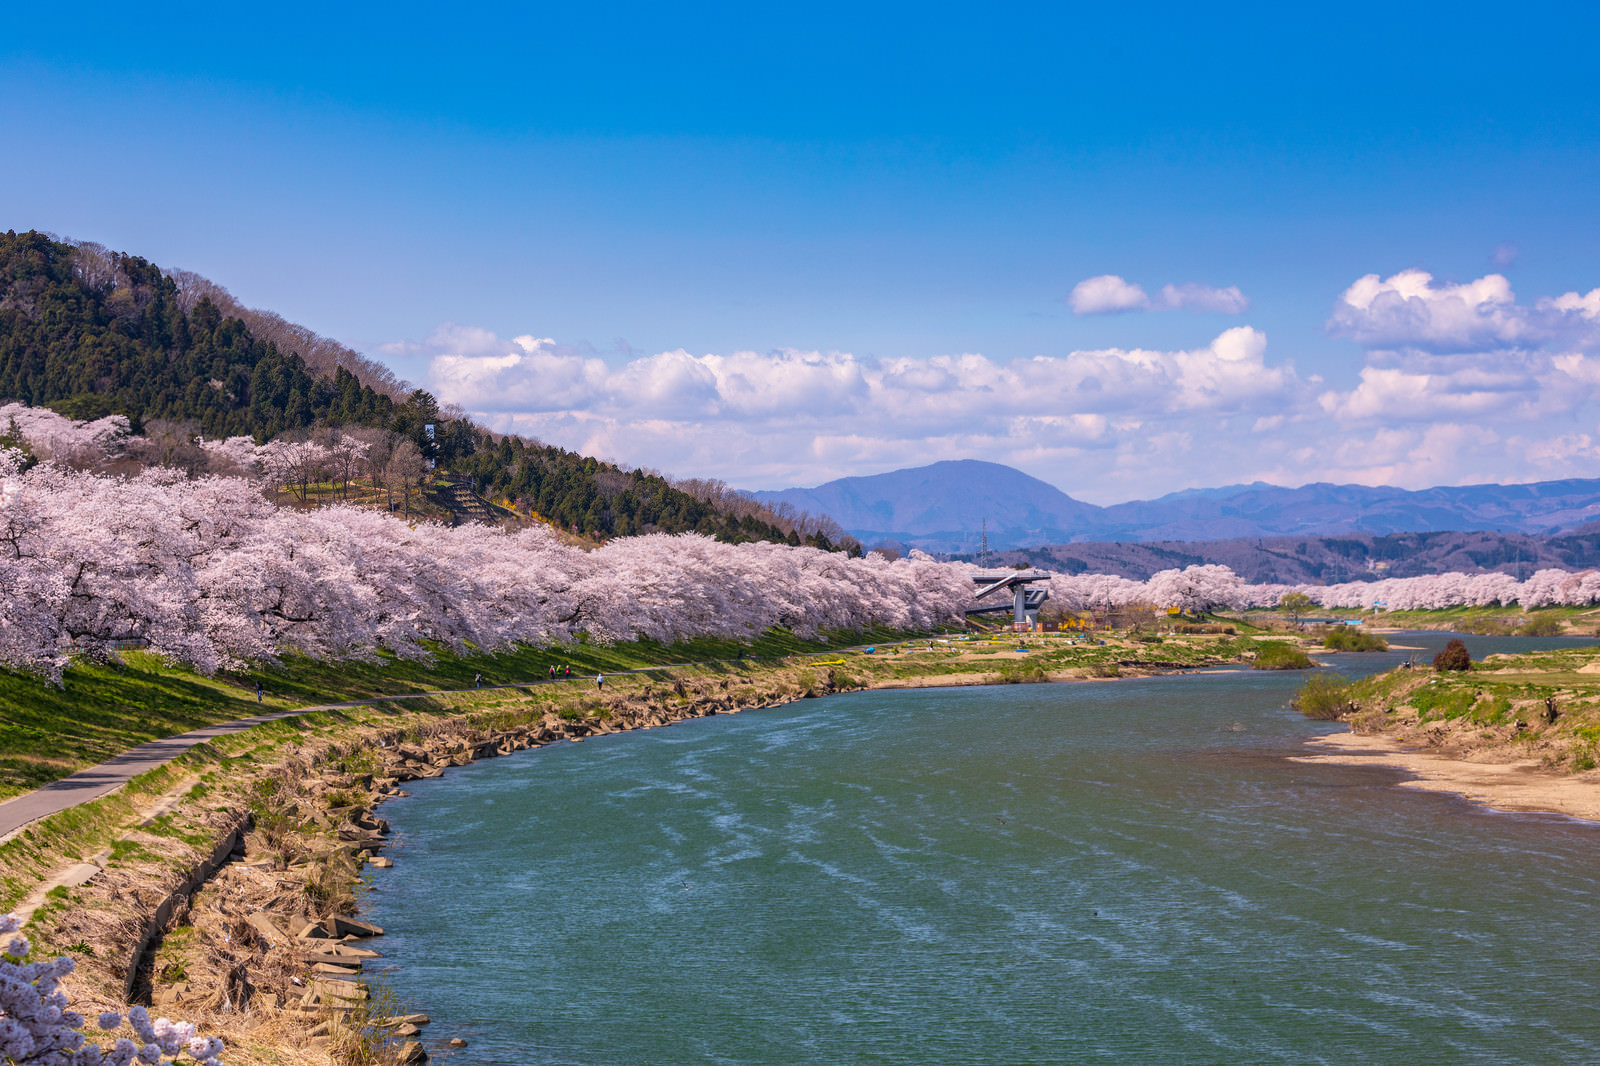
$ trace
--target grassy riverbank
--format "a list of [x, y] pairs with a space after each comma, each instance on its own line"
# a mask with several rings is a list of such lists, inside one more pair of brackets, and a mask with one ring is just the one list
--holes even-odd
[[[1516, 606], [1494, 605], [1425, 610], [1350, 610], [1313, 608], [1301, 613], [1308, 622], [1324, 619], [1357, 619], [1366, 627], [1382, 630], [1434, 630], [1490, 635], [1550, 636], [1555, 635], [1595, 635], [1600, 632], [1600, 609], [1592, 607], [1546, 607], [1524, 610]], [[1241, 614], [1241, 621], [1271, 628], [1280, 628], [1290, 620], [1282, 611], [1255, 609]]]
[[[1057, 636], [1024, 638], [1027, 656], [1015, 655], [1016, 640], [992, 638], [936, 645], [936, 651], [917, 650], [907, 635], [883, 630], [864, 633], [839, 633], [808, 641], [778, 630], [751, 641], [698, 639], [665, 646], [649, 640], [609, 645], [580, 643], [468, 658], [440, 652], [430, 661], [406, 661], [385, 654], [370, 661], [326, 663], [289, 655], [275, 666], [208, 677], [166, 664], [146, 652], [122, 652], [113, 664], [75, 664], [57, 685], [30, 675], [0, 672], [0, 801], [27, 792], [145, 742], [270, 711], [412, 693], [469, 689], [481, 673], [485, 687], [543, 681], [552, 666], [582, 677], [682, 663], [729, 661], [774, 662], [877, 642], [883, 649], [877, 660], [864, 655], [858, 668], [870, 680], [948, 675], [976, 679], [987, 672], [1005, 673], [1008, 680], [1042, 680], [1049, 674], [1081, 669], [1111, 676], [1122, 669], [1179, 668], [1249, 651], [1249, 640], [1236, 640], [1223, 649], [1216, 639], [1198, 637], [1105, 637], [1102, 645]], [[441, 711], [454, 704], [442, 694], [433, 703]], [[265, 699], [258, 705], [254, 687], [260, 682]]]
[[[504, 750], [859, 688], [1109, 678], [1220, 664], [1252, 656], [1259, 643], [1214, 628], [1212, 633], [970, 639], [879, 634], [872, 652], [840, 650], [863, 635], [807, 643], [777, 632], [747, 646], [705, 641], [665, 648], [647, 644], [567, 648], [478, 660], [441, 657], [432, 667], [392, 661], [354, 666], [291, 662], [261, 677], [276, 704], [340, 701], [426, 689], [428, 698], [323, 710], [266, 724], [207, 743], [110, 796], [32, 824], [0, 847], [0, 909], [31, 908], [30, 934], [43, 951], [70, 953], [80, 966], [71, 988], [76, 1003], [93, 1007], [117, 1004], [157, 904], [175, 899], [179, 932], [167, 932], [133, 988], [171, 1013], [196, 1018], [229, 1040], [231, 1064], [366, 1061], [383, 1034], [361, 1028], [359, 1013], [297, 998], [312, 980], [305, 942], [278, 943], [245, 920], [256, 911], [276, 915], [283, 926], [330, 919], [358, 905], [361, 862], [379, 845], [351, 832], [402, 779], [387, 754], [412, 745], [441, 767]], [[61, 772], [164, 732], [254, 714], [253, 675], [204, 680], [132, 654], [121, 667], [77, 668], [13, 735], [40, 738], [29, 763]], [[236, 861], [224, 864], [211, 884], [190, 895], [194, 872], [237, 837]], [[7, 717], [46, 687], [30, 679], [8, 678], [3, 697]], [[589, 679], [541, 684], [552, 663], [609, 675], [603, 692]], [[74, 738], [76, 759], [40, 760], [52, 729]], [[471, 686], [480, 671], [488, 684], [535, 683], [478, 690]]]
[[[806, 641], [786, 632], [774, 631], [750, 642], [700, 639], [665, 646], [649, 640], [611, 645], [573, 644], [468, 658], [440, 651], [431, 661], [400, 660], [386, 654], [369, 661], [327, 663], [290, 655], [273, 667], [206, 677], [138, 651], [122, 652], [113, 664], [74, 663], [58, 686], [36, 676], [0, 671], [0, 800], [29, 791], [145, 742], [269, 711], [416, 692], [440, 692], [471, 688], [480, 672], [486, 686], [539, 681], [554, 666], [582, 676], [668, 664], [748, 657], [759, 661], [828, 651], [873, 640], [892, 640], [901, 635], [887, 631], [838, 634]], [[257, 704], [255, 685], [263, 687], [264, 702]], [[438, 708], [448, 708], [449, 700], [441, 697]]]
[[1396, 768], [1409, 774], [1406, 786], [1457, 794], [1498, 810], [1559, 813], [1600, 822], [1600, 646], [1489, 656], [1465, 671], [1434, 671], [1426, 662], [1343, 685], [1331, 678], [1314, 678], [1301, 695], [1302, 710], [1314, 717], [1345, 722], [1351, 729], [1314, 740], [1304, 760]]
[[1435, 671], [1423, 663], [1414, 669], [1398, 669], [1345, 685], [1324, 703], [1357, 734], [1382, 735], [1399, 745], [1422, 747], [1440, 755], [1461, 760], [1535, 762], [1545, 771], [1578, 775], [1600, 767], [1600, 647], [1585, 647], [1505, 655], [1492, 655], [1464, 671]]

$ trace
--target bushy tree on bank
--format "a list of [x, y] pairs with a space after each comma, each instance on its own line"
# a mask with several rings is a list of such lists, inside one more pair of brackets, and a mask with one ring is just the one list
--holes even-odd
[[1436, 655], [1433, 661], [1433, 667], [1435, 671], [1443, 672], [1450, 671], [1466, 671], [1471, 669], [1472, 661], [1468, 650], [1460, 639], [1451, 639], [1442, 651]]

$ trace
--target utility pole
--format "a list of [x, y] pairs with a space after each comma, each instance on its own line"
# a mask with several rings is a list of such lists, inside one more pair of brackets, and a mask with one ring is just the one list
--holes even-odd
[[988, 559], [989, 552], [988, 548], [986, 528], [986, 515], [982, 520], [980, 546], [980, 565], [986, 570], [989, 564]]

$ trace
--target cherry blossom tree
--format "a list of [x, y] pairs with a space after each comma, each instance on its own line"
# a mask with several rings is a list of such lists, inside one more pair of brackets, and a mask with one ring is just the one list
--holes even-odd
[[[26, 962], [33, 949], [25, 937], [15, 936], [22, 924], [13, 914], [0, 915], [0, 935], [12, 937], [0, 953], [0, 1061], [21, 1066], [131, 1066], [135, 1062], [147, 1064], [176, 1063], [182, 1055], [200, 1066], [221, 1066], [222, 1041], [196, 1035], [194, 1024], [161, 1018], [152, 1021], [144, 1007], [135, 1005], [126, 1012], [126, 1020], [138, 1041], [123, 1036], [106, 1049], [89, 1040], [85, 1017], [69, 1008], [69, 1000], [60, 982], [74, 971], [74, 961], [64, 956], [48, 961]], [[96, 1025], [105, 1033], [123, 1026], [124, 1014], [113, 1011], [99, 1014]]]
[[356, 477], [364, 462], [365, 457], [371, 448], [371, 443], [335, 428], [328, 431], [326, 445], [328, 453], [326, 467], [338, 484], [341, 497], [348, 499], [348, 486]]
[[26, 442], [35, 457], [78, 467], [91, 467], [122, 452], [131, 434], [129, 421], [125, 416], [115, 415], [87, 422], [75, 421], [46, 408], [11, 403], [0, 406], [0, 434], [17, 437]]
[[200, 446], [208, 458], [208, 470], [212, 473], [227, 476], [238, 476], [252, 478], [261, 476], [264, 471], [261, 449], [250, 436], [234, 436], [221, 441], [203, 441]]
[[306, 502], [310, 483], [319, 480], [332, 455], [328, 448], [313, 440], [295, 440], [277, 439], [260, 448], [258, 455], [267, 478], [274, 487], [290, 489], [301, 502]]

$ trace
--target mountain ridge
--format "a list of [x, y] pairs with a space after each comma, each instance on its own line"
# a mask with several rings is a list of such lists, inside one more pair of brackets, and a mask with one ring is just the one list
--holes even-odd
[[1244, 538], [1488, 531], [1552, 536], [1600, 519], [1600, 479], [1569, 478], [1542, 482], [1431, 487], [1417, 490], [1320, 482], [1290, 488], [1258, 482], [1208, 489], [1185, 489], [1153, 499], [1100, 506], [1077, 500], [1058, 487], [1004, 465], [976, 460], [955, 460], [872, 475], [837, 479], [812, 488], [758, 491], [749, 494], [769, 506], [784, 502], [830, 516], [861, 542], [952, 553], [976, 552], [986, 531], [991, 551], [1085, 542], [1137, 543], [1221, 541]]

